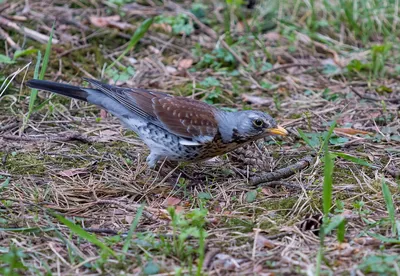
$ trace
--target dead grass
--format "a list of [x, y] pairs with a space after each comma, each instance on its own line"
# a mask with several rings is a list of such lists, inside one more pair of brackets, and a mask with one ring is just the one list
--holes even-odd
[[[134, 133], [124, 129], [115, 118], [101, 114], [97, 108], [78, 101], [55, 97], [31, 117], [25, 131], [18, 135], [29, 104], [27, 88], [19, 90], [24, 74], [20, 74], [0, 99], [0, 238], [1, 270], [13, 266], [16, 273], [57, 275], [130, 274], [193, 275], [201, 261], [201, 228], [207, 231], [203, 269], [206, 274], [271, 275], [316, 274], [316, 256], [320, 246], [320, 239], [311, 229], [321, 225], [319, 217], [311, 221], [308, 217], [322, 214], [322, 189], [324, 165], [319, 152], [324, 135], [334, 119], [338, 125], [328, 147], [333, 152], [342, 152], [368, 162], [375, 167], [368, 167], [337, 157], [334, 165], [332, 214], [341, 214], [347, 219], [345, 241], [340, 244], [334, 232], [326, 237], [322, 271], [338, 275], [380, 273], [399, 274], [399, 236], [393, 232], [382, 190], [382, 180], [389, 185], [395, 207], [395, 220], [399, 222], [399, 196], [400, 138], [398, 69], [399, 55], [396, 21], [386, 23], [378, 13], [373, 23], [392, 24], [394, 37], [363, 34], [346, 20], [343, 25], [319, 11], [322, 1], [316, 1], [314, 19], [304, 10], [303, 1], [292, 14], [286, 2], [277, 13], [256, 15], [242, 7], [232, 7], [232, 16], [237, 8], [247, 11], [248, 27], [240, 17], [231, 16], [231, 34], [225, 33], [223, 2], [201, 7], [206, 13], [195, 12], [197, 17], [187, 11], [197, 8], [189, 3], [163, 5], [156, 1], [117, 5], [117, 1], [72, 1], [51, 1], [19, 1], [0, 4], [1, 17], [35, 31], [25, 37], [12, 28], [0, 24], [10, 37], [0, 47], [9, 58], [16, 54], [9, 39], [22, 48], [43, 51], [45, 47], [36, 41], [35, 32], [49, 35], [53, 20], [57, 18], [54, 36], [60, 42], [53, 45], [46, 79], [82, 84], [81, 77], [96, 78], [123, 85], [153, 89], [204, 100], [220, 107], [261, 109], [269, 112], [291, 132], [290, 137], [280, 140], [268, 140], [258, 148], [253, 144], [246, 152], [241, 151], [201, 164], [174, 165], [165, 163], [156, 172], [147, 168], [145, 161], [148, 151]], [[249, 187], [246, 174], [275, 170], [295, 163], [309, 154], [316, 156], [316, 162], [307, 169], [273, 186]], [[143, 19], [160, 15], [162, 19], [152, 26], [137, 46], [110, 71], [104, 71], [104, 63], [110, 64], [124, 51], [131, 35]], [[117, 254], [113, 257], [54, 218], [54, 212], [60, 213], [96, 236]], [[15, 64], [1, 64], [0, 80], [36, 58], [34, 50], [16, 59]], [[128, 251], [121, 250], [141, 202], [145, 206]], [[258, 21], [277, 23], [277, 28], [269, 31]], [[168, 204], [182, 215], [172, 220]], [[171, 20], [182, 14], [188, 14], [181, 23]], [[50, 97], [41, 91], [38, 97], [41, 103]], [[308, 136], [309, 146], [296, 129], [300, 129]], [[196, 213], [197, 209], [207, 210], [207, 216]], [[329, 26], [318, 27], [326, 18]], [[340, 36], [332, 35], [337, 28], [341, 29]], [[192, 31], [188, 29], [193, 22], [198, 23]], [[34, 76], [30, 67], [26, 78]], [[120, 14], [120, 19], [105, 17]], [[290, 15], [294, 26], [286, 22]], [[183, 232], [187, 237], [179, 244]]]

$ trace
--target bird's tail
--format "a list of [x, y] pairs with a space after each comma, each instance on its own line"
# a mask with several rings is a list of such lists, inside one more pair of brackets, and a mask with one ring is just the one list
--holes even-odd
[[27, 87], [48, 91], [67, 96], [73, 98], [85, 101], [87, 101], [88, 93], [85, 89], [86, 88], [66, 84], [48, 81], [33, 79], [26, 82]]

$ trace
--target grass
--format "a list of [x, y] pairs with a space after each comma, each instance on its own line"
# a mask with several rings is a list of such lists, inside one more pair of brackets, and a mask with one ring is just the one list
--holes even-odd
[[[245, 1], [175, 1], [184, 12], [176, 12], [177, 5], [166, 6], [155, 0], [153, 6], [135, 2], [135, 8], [126, 9], [126, 0], [83, 1], [76, 3], [60, 0], [55, 4], [47, 1], [31, 1], [31, 11], [26, 14], [28, 20], [14, 23], [49, 36], [48, 43], [41, 43], [5, 27], [6, 34], [22, 48], [18, 51], [5, 42], [0, 45], [0, 150], [0, 274], [5, 275], [87, 275], [91, 274], [190, 275], [240, 274], [341, 275], [348, 273], [360, 275], [396, 275], [399, 265], [400, 219], [398, 209], [400, 181], [386, 169], [400, 167], [398, 95], [397, 78], [400, 71], [398, 0], [335, 1], [261, 1], [250, 10]], [[258, 148], [254, 145], [218, 158], [210, 163], [186, 164], [176, 168], [165, 165], [158, 171], [148, 170], [145, 161], [148, 151], [136, 135], [122, 127], [118, 121], [86, 103], [27, 89], [21, 83], [33, 77], [82, 85], [82, 77], [94, 77], [108, 82], [195, 98], [227, 110], [259, 109], [267, 112], [291, 131], [290, 137], [269, 139]], [[244, 172], [257, 174], [291, 165], [307, 155], [315, 156], [316, 164], [275, 186], [250, 187]], [[120, 16], [104, 26], [92, 26], [83, 18], [101, 16]], [[11, 20], [24, 9], [22, 5], [13, 5], [1, 11]], [[72, 140], [60, 141], [72, 132], [89, 136], [89, 141]], [[54, 23], [44, 15], [60, 13], [68, 17]], [[361, 99], [349, 86], [367, 97]], [[25, 70], [32, 61], [36, 67]], [[61, 42], [52, 45], [52, 37]]]

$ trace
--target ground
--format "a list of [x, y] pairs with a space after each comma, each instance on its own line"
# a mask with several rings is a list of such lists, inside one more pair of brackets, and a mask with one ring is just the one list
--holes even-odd
[[[0, 78], [0, 275], [98, 275], [233, 275], [400, 275], [400, 212], [399, 208], [400, 126], [399, 121], [400, 26], [398, 0], [335, 1], [171, 1], [143, 0], [25, 1], [0, 1]], [[269, 113], [291, 133], [288, 137], [275, 137], [200, 164], [162, 164], [154, 170], [147, 167], [145, 160], [149, 151], [133, 132], [127, 130], [112, 116], [90, 104], [28, 89], [23, 83], [33, 77], [85, 86], [83, 77], [96, 78], [112, 84], [144, 88], [198, 99], [228, 110], [259, 109]], [[255, 185], [253, 178], [298, 164], [311, 155], [312, 162], [289, 177]]]

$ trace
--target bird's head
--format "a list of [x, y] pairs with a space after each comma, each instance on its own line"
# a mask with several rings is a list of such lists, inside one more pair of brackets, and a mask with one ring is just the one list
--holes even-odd
[[252, 111], [247, 111], [232, 112], [227, 114], [228, 119], [230, 127], [224, 129], [229, 130], [231, 138], [232, 139], [228, 139], [232, 141], [242, 142], [251, 141], [265, 137], [271, 135], [279, 135], [286, 136], [288, 133], [284, 128], [279, 126], [276, 122], [269, 114], [259, 111]]

